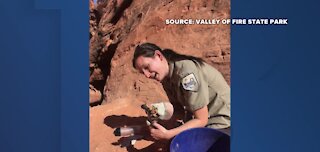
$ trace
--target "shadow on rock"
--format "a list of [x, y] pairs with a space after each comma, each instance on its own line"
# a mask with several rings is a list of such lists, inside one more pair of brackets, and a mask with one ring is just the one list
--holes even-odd
[[105, 124], [110, 127], [113, 128], [128, 126], [145, 125], [146, 123], [147, 117], [143, 116], [137, 117], [130, 117], [126, 115], [110, 115], [112, 116], [107, 116], [104, 120], [104, 124]]
[[126, 115], [110, 115], [112, 116], [107, 116], [104, 120], [104, 124], [116, 130], [116, 128], [123, 127], [140, 127], [139, 131], [134, 133], [134, 134], [129, 135], [120, 137], [120, 139], [112, 144], [112, 145], [116, 146], [125, 147], [129, 152], [133, 152], [156, 151], [154, 152], [161, 151], [167, 151], [167, 147], [168, 143], [167, 141], [157, 141], [146, 147], [141, 149], [136, 149], [134, 146], [134, 142], [141, 140], [151, 141], [155, 141], [150, 135], [149, 126], [146, 125], [146, 123], [147, 117], [143, 116], [137, 117], [130, 117]]

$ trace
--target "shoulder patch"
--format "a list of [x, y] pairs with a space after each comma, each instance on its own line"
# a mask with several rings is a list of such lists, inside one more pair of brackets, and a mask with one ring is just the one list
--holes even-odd
[[199, 85], [194, 74], [192, 73], [190, 74], [189, 74], [183, 78], [181, 83], [182, 83], [183, 88], [186, 90], [193, 91], [197, 91], [198, 89], [198, 85]]

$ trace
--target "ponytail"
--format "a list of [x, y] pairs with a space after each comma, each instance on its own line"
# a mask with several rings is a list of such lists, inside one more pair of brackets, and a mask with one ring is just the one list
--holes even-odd
[[156, 50], [160, 51], [164, 56], [167, 60], [169, 63], [170, 61], [173, 62], [183, 60], [189, 60], [193, 61], [197, 66], [198, 64], [202, 66], [204, 64], [204, 60], [200, 58], [192, 56], [179, 54], [174, 51], [170, 49], [163, 49], [163, 50], [158, 46], [154, 44], [150, 43], [144, 43], [142, 44], [137, 46], [135, 50], [133, 59], [132, 60], [132, 64], [135, 69], [135, 63], [137, 59], [139, 56], [148, 57], [153, 57], [155, 53]]
[[181, 54], [177, 53], [170, 49], [165, 49], [161, 51], [163, 52], [162, 53], [168, 61], [174, 61], [172, 62], [176, 61], [185, 60], [189, 60], [193, 61], [196, 65], [200, 64], [202, 66], [204, 64], [204, 60], [200, 58], [192, 56], [186, 55]]

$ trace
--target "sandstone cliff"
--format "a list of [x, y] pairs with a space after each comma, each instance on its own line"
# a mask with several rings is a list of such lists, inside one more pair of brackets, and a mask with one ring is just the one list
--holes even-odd
[[163, 99], [167, 99], [159, 83], [144, 78], [140, 75], [132, 68], [131, 61], [134, 49], [137, 44], [145, 42], [151, 42], [157, 44], [163, 48], [170, 48], [178, 52], [203, 58], [206, 61], [221, 71], [230, 85], [230, 25], [165, 25], [165, 19], [223, 19], [230, 18], [230, 0], [181, 0], [177, 1], [169, 0], [162, 1], [146, 0], [98, 0], [96, 6], [91, 6], [90, 13], [90, 70], [91, 68], [90, 82], [94, 87], [102, 92], [104, 97], [104, 102], [110, 102], [116, 99], [127, 97], [140, 98], [145, 101]]

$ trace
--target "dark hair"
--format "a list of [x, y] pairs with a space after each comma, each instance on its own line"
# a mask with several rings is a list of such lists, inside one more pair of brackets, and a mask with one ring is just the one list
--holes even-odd
[[152, 43], [144, 43], [142, 44], [137, 46], [135, 50], [133, 59], [132, 60], [133, 67], [136, 68], [135, 66], [135, 62], [136, 60], [139, 56], [148, 57], [153, 57], [155, 53], [156, 50], [159, 50], [164, 56], [167, 60], [168, 62], [171, 61], [190, 60], [191, 60], [198, 65], [198, 64], [203, 65], [204, 61], [203, 59], [197, 57], [186, 55], [184, 55], [177, 53], [174, 51], [170, 49], [163, 49], [163, 50], [158, 46]]

